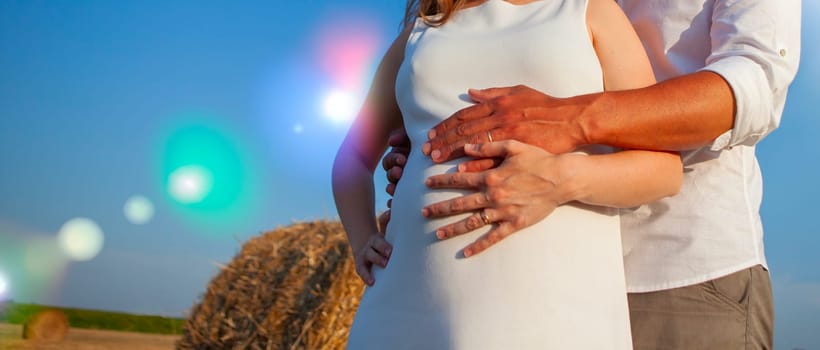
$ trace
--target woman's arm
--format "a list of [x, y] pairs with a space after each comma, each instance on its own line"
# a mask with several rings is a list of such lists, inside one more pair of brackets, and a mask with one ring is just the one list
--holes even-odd
[[[585, 157], [571, 154], [561, 155], [567, 165], [564, 182], [573, 189], [575, 200], [591, 204], [615, 207], [630, 207], [646, 203], [678, 193], [682, 182], [682, 163], [677, 153], [658, 152], [638, 150], [627, 150], [615, 153]], [[615, 1], [609, 0], [589, 0], [587, 12], [587, 23], [595, 50], [600, 61], [603, 74], [605, 90], [612, 91], [641, 88], [655, 84], [655, 79], [648, 58], [638, 37], [629, 21]]]
[[[480, 192], [433, 204], [423, 208], [425, 217], [440, 217], [469, 212], [477, 212], [467, 218], [440, 228], [435, 232], [439, 238], [444, 239], [471, 231], [490, 222], [496, 223], [490, 232], [465, 248], [465, 255], [470, 256], [478, 253], [519, 230], [535, 223], [547, 216], [559, 205], [572, 201], [612, 207], [629, 207], [653, 201], [679, 192], [682, 180], [682, 164], [678, 154], [632, 150], [608, 154], [595, 155], [567, 154], [554, 155], [538, 147], [516, 141], [508, 140], [464, 147], [466, 155], [478, 158], [461, 164], [458, 173], [432, 176], [425, 183], [432, 188], [478, 188]], [[606, 90], [639, 88], [653, 84], [655, 80], [646, 54], [632, 26], [615, 2], [610, 0], [590, 0], [587, 15], [587, 23], [596, 53], [600, 61]], [[471, 95], [477, 102], [482, 102], [484, 96], [472, 90]], [[496, 168], [497, 160], [487, 158], [504, 159]], [[516, 87], [525, 90], [530, 88]]]
[[378, 68], [369, 92], [362, 108], [337, 153], [332, 170], [332, 185], [337, 209], [346, 232], [356, 261], [356, 271], [365, 282], [372, 285], [374, 281], [370, 272], [372, 264], [385, 265], [392, 249], [377, 229], [374, 210], [375, 204], [373, 178], [373, 174], [380, 157], [386, 149], [389, 132], [401, 126], [401, 115], [395, 97], [395, 84], [397, 73], [403, 59], [405, 46], [411, 27], [407, 27], [393, 43], [384, 56]]

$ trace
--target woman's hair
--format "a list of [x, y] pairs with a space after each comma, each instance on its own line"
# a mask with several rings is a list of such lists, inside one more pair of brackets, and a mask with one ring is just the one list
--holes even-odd
[[439, 26], [448, 21], [454, 12], [465, 4], [466, 0], [408, 0], [403, 23], [407, 26], [418, 18], [422, 18], [428, 25], [435, 26]]

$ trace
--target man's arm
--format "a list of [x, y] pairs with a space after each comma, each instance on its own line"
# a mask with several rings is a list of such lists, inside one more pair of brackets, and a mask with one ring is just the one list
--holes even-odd
[[[606, 93], [578, 119], [587, 135], [585, 142], [609, 144], [625, 147], [665, 150], [683, 150], [709, 146], [716, 150], [739, 145], [754, 145], [779, 126], [787, 90], [797, 71], [800, 53], [800, 0], [793, 0], [780, 2], [749, 0], [735, 1], [716, 1], [712, 14], [712, 24], [710, 33], [712, 49], [705, 67], [696, 72], [662, 82], [649, 88], [633, 91]], [[608, 118], [606, 110], [612, 111]]]
[[590, 96], [582, 96], [577, 99], [588, 101], [575, 120], [583, 131], [583, 139], [575, 140], [575, 145], [596, 144], [605, 144], [623, 148], [678, 151], [698, 148], [708, 145], [719, 136], [732, 128], [735, 114], [735, 102], [731, 87], [719, 74], [703, 71], [668, 80], [643, 89], [607, 92]]
[[431, 139], [421, 148], [437, 163], [465, 156], [462, 149], [464, 144], [485, 142], [489, 132], [493, 140], [512, 139], [540, 147], [551, 153], [558, 154], [570, 152], [584, 145], [601, 144], [630, 149], [665, 150], [673, 151], [697, 148], [709, 144], [732, 127], [734, 118], [734, 97], [728, 83], [718, 74], [711, 72], [698, 72], [639, 89], [597, 93], [567, 98], [556, 98], [524, 86], [470, 90], [469, 95], [479, 103], [462, 110], [432, 129], [429, 135]]
[[740, 145], [752, 145], [778, 126], [788, 86], [796, 74], [800, 49], [800, 2], [794, 0], [781, 2], [742, 0], [733, 2], [717, 1], [712, 13], [711, 42], [712, 50], [703, 69], [641, 89], [594, 94], [567, 98], [554, 98], [523, 86], [470, 91], [470, 96], [479, 103], [460, 111], [431, 130], [429, 143], [422, 147], [437, 163], [463, 156], [462, 144], [484, 142], [488, 131], [494, 140], [513, 139], [538, 146], [552, 153], [565, 153], [585, 144], [606, 144], [618, 147], [658, 150], [686, 150], [710, 145], [715, 149]]

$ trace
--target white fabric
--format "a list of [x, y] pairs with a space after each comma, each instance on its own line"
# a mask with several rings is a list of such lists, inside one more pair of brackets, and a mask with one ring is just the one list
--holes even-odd
[[443, 27], [433, 28], [418, 20], [410, 37], [396, 83], [396, 94], [413, 147], [393, 200], [391, 220], [386, 237], [395, 246], [386, 270], [375, 268], [375, 284], [364, 293], [349, 336], [349, 349], [631, 349], [631, 344], [617, 210], [570, 206], [559, 207], [550, 217], [504, 240], [482, 254], [464, 260], [461, 249], [487, 232], [487, 228], [445, 241], [436, 240], [433, 230], [466, 216], [427, 221], [420, 214], [422, 206], [464, 194], [454, 190], [428, 190], [423, 183], [427, 176], [453, 171], [459, 160], [435, 166], [419, 149], [431, 127], [458, 110], [471, 104], [466, 99], [466, 89], [526, 84], [559, 97], [602, 91], [602, 73], [585, 25], [586, 0], [538, 1], [516, 6], [501, 0], [492, 0], [458, 12]]
[[763, 246], [763, 233], [759, 212], [762, 195], [762, 180], [755, 152], [755, 144], [779, 125], [788, 87], [796, 74], [800, 51], [800, 0], [672, 0], [660, 1], [638, 0], [618, 0], [632, 22], [646, 49], [659, 81], [702, 70], [717, 72], [730, 84], [736, 99], [736, 115], [733, 129], [715, 140], [711, 146], [682, 153], [684, 164], [684, 183], [679, 195], [631, 210], [622, 211], [622, 233], [628, 292], [647, 292], [695, 284], [726, 275], [757, 264], [766, 265]]

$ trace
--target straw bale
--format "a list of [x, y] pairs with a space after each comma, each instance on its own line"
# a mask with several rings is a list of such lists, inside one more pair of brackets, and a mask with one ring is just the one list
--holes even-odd
[[295, 224], [260, 235], [245, 243], [240, 252], [210, 283], [205, 294], [193, 308], [177, 347], [183, 349], [343, 349], [364, 285], [355, 275], [354, 265], [342, 226], [337, 222], [318, 221]]
[[45, 310], [36, 314], [25, 323], [23, 327], [23, 339], [42, 341], [62, 341], [65, 337], [69, 328], [69, 324], [67, 316], [62, 312], [58, 310]]

